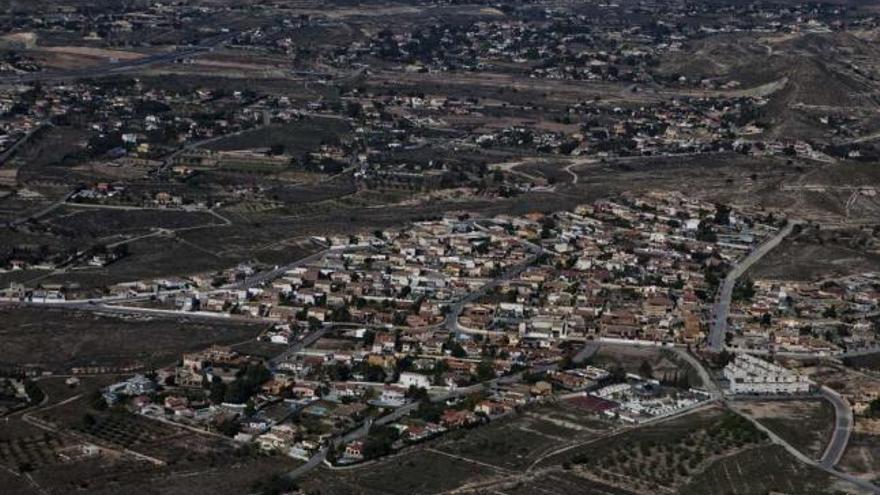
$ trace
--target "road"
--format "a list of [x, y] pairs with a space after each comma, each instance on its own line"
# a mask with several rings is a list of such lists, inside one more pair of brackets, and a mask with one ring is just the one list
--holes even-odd
[[282, 353], [271, 359], [270, 362], [273, 366], [288, 360], [305, 348], [310, 346], [319, 340], [324, 335], [331, 324], [327, 325], [312, 331]]
[[272, 270], [261, 272], [240, 282], [225, 285], [221, 288], [229, 290], [241, 290], [260, 286], [266, 282], [280, 277], [292, 269], [302, 266], [314, 263], [320, 260], [328, 253], [332, 251], [341, 252], [345, 252], [351, 248], [329, 248], [325, 246], [324, 249], [305, 257], [284, 265], [276, 267]]
[[110, 62], [88, 67], [62, 71], [42, 72], [0, 77], [0, 84], [24, 84], [36, 82], [56, 82], [121, 74], [131, 70], [152, 65], [168, 63], [179, 59], [195, 57], [210, 52], [235, 37], [239, 33], [228, 33], [213, 37], [203, 41], [198, 45], [185, 47], [169, 52], [156, 53], [135, 59]]
[[[392, 412], [377, 419], [369, 418], [357, 428], [332, 440], [334, 447], [338, 449], [351, 441], [366, 437], [373, 425], [384, 425], [398, 420], [416, 410], [419, 406], [419, 402], [412, 402], [396, 409]], [[285, 477], [291, 480], [295, 480], [319, 466], [325, 460], [328, 448], [324, 447], [309, 459], [306, 463], [287, 473]], [[485, 384], [479, 384], [474, 386], [457, 389], [430, 397], [431, 402], [439, 402], [471, 393], [478, 389], [484, 388]]]
[[5, 227], [14, 227], [40, 218], [50, 213], [63, 205], [78, 191], [73, 190], [69, 192], [62, 198], [56, 201], [36, 212], [23, 217], [6, 222]]
[[505, 273], [485, 284], [475, 291], [469, 293], [460, 299], [450, 307], [445, 320], [444, 325], [449, 333], [453, 333], [457, 336], [469, 332], [468, 330], [460, 326], [458, 320], [465, 306], [474, 302], [502, 283], [518, 276], [526, 269], [534, 263], [544, 252], [543, 248], [534, 244], [523, 241], [523, 243], [533, 254], [529, 255], [524, 261], [508, 269]]
[[880, 488], [869, 481], [837, 470], [832, 467], [825, 464], [823, 454], [823, 461], [817, 461], [810, 458], [788, 443], [764, 425], [752, 417], [735, 408], [729, 407], [728, 409], [750, 421], [755, 427], [766, 434], [772, 442], [785, 448], [790, 454], [803, 463], [822, 470], [833, 476], [856, 485], [860, 488], [870, 493], [880, 494]]
[[835, 412], [835, 422], [832, 436], [821, 457], [818, 461], [824, 468], [833, 468], [839, 462], [845, 451], [854, 425], [854, 417], [851, 407], [846, 399], [833, 390], [823, 385], [817, 394], [789, 395], [777, 396], [755, 395], [737, 395], [727, 400], [739, 402], [757, 401], [761, 402], [772, 401], [797, 401], [821, 399], [827, 400], [833, 405]]
[[698, 373], [706, 391], [708, 391], [714, 399], [721, 398], [723, 394], [721, 389], [705, 367], [692, 355], [686, 350], [676, 347], [672, 347], [673, 352], [693, 367]]
[[853, 427], [854, 420], [852, 410], [847, 400], [825, 385], [820, 388], [821, 395], [834, 406], [836, 419], [834, 429], [831, 440], [827, 446], [820, 460], [820, 464], [826, 468], [833, 468], [840, 460], [843, 455], [848, 443]]
[[857, 357], [875, 354], [880, 354], [880, 347], [869, 347], [871, 348], [858, 349], [850, 351], [846, 351], [842, 353], [834, 355], [834, 357], [841, 358], [853, 357]]
[[797, 222], [789, 221], [786, 226], [773, 237], [754, 250], [747, 256], [736, 264], [723, 281], [716, 300], [712, 308], [712, 318], [708, 343], [709, 349], [715, 352], [719, 352], [724, 348], [724, 344], [733, 289], [737, 280], [755, 263], [780, 244], [783, 239], [791, 233]]
[[45, 128], [54, 126], [51, 122], [46, 121], [44, 122], [40, 122], [29, 131], [20, 139], [0, 155], [0, 165], [4, 164], [16, 153], [19, 148], [27, 143], [36, 133]]

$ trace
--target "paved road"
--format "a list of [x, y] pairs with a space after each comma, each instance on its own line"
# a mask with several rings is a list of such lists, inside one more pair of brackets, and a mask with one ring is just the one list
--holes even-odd
[[170, 52], [163, 52], [145, 56], [140, 58], [115, 62], [109, 62], [84, 68], [61, 71], [42, 72], [0, 77], [0, 84], [24, 84], [38, 81], [43, 82], [50, 82], [72, 80], [87, 78], [93, 78], [124, 73], [131, 70], [152, 65], [168, 63], [179, 59], [195, 57], [209, 52], [235, 37], [239, 33], [228, 33], [203, 40], [200, 45], [186, 47]]
[[820, 460], [820, 464], [826, 468], [832, 468], [839, 462], [847, 446], [853, 427], [854, 420], [852, 410], [847, 400], [831, 389], [824, 385], [820, 389], [822, 396], [834, 405], [836, 419], [835, 426], [831, 440], [827, 446]]
[[29, 131], [20, 139], [0, 155], [0, 165], [4, 164], [16, 153], [19, 148], [27, 143], [36, 133], [45, 128], [54, 126], [51, 122], [45, 121], [46, 122], [41, 122]]
[[[416, 410], [419, 406], [419, 402], [413, 402], [396, 409], [392, 412], [375, 420], [368, 418], [360, 427], [332, 440], [334, 447], [338, 449], [350, 442], [367, 436], [373, 425], [384, 425], [398, 420]], [[324, 447], [302, 465], [284, 475], [291, 480], [296, 480], [320, 465], [325, 460], [328, 448]], [[474, 386], [457, 389], [441, 394], [432, 396], [430, 400], [434, 402], [439, 402], [471, 393], [476, 390], [484, 387], [485, 385], [479, 384]]]
[[508, 269], [505, 273], [485, 284], [475, 291], [469, 293], [451, 306], [445, 320], [444, 325], [449, 333], [453, 333], [457, 336], [469, 332], [466, 328], [461, 327], [458, 320], [465, 306], [474, 302], [502, 283], [518, 276], [536, 261], [544, 252], [543, 248], [537, 245], [523, 241], [522, 242], [533, 254], [529, 255], [524, 261]]
[[773, 249], [778, 246], [783, 239], [790, 234], [797, 222], [789, 221], [787, 225], [773, 237], [758, 247], [742, 260], [736, 264], [723, 281], [716, 301], [712, 309], [712, 319], [708, 344], [711, 351], [719, 352], [723, 349], [732, 294], [733, 289], [738, 278], [744, 274], [750, 267]]
[[295, 268], [314, 263], [322, 259], [323, 256], [332, 251], [341, 252], [345, 252], [354, 248], [326, 248], [310, 255], [274, 269], [258, 273], [256, 275], [249, 277], [242, 281], [231, 284], [225, 285], [221, 288], [232, 290], [241, 290], [260, 286], [266, 282], [280, 277], [289, 271]]
[[305, 348], [310, 346], [319, 340], [327, 331], [330, 325], [328, 324], [309, 333], [285, 351], [271, 359], [270, 364], [275, 365], [288, 360]]
[[5, 227], [14, 227], [40, 218], [50, 213], [63, 205], [78, 191], [73, 190], [69, 192], [62, 198], [56, 201], [36, 212], [23, 217], [11, 220], [5, 223]]
[[848, 351], [834, 355], [834, 357], [842, 358], [863, 356], [875, 354], [880, 354], [880, 347], [870, 347], [872, 348], [859, 349]]
[[835, 409], [835, 427], [832, 433], [832, 437], [818, 462], [825, 468], [833, 468], [840, 460], [846, 449], [854, 424], [853, 412], [847, 400], [828, 387], [822, 386], [816, 395], [805, 394], [801, 395], [768, 396], [762, 395], [737, 395], [727, 400], [739, 402], [756, 401], [782, 401], [818, 399], [823, 399], [829, 401]]
[[810, 458], [795, 448], [757, 420], [735, 408], [728, 408], [748, 420], [758, 429], [765, 433], [770, 438], [772, 442], [781, 446], [786, 449], [789, 453], [803, 463], [823, 470], [831, 475], [854, 484], [870, 493], [880, 494], [880, 488], [866, 480], [834, 469], [833, 467], [827, 466], [821, 461], [816, 461]]
[[721, 398], [723, 394], [721, 389], [708, 371], [698, 359], [685, 350], [677, 347], [670, 348], [680, 357], [693, 367], [699, 375], [706, 391], [708, 391], [714, 399]]

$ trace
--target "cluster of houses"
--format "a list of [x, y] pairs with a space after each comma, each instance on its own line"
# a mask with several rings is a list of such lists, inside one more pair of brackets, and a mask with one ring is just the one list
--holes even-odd
[[[343, 53], [336, 49], [327, 61], [340, 67], [359, 64], [366, 56], [384, 60], [410, 72], [482, 71], [490, 68], [496, 71], [524, 72], [533, 78], [628, 82], [632, 83], [665, 82], [713, 87], [721, 86], [727, 82], [714, 80], [709, 74], [696, 78], [656, 70], [657, 62], [663, 57], [681, 52], [688, 41], [705, 38], [706, 34], [736, 32], [784, 33], [797, 32], [826, 32], [842, 28], [840, 11], [814, 8], [812, 4], [792, 5], [782, 9], [768, 6], [740, 5], [719, 6], [708, 3], [676, 5], [654, 2], [643, 2], [637, 5], [610, 3], [597, 4], [590, 9], [543, 8], [539, 14], [530, 6], [504, 6], [503, 11], [472, 23], [444, 21], [413, 27], [403, 24], [398, 30], [391, 26], [378, 32], [369, 41], [352, 43]], [[703, 18], [709, 23], [680, 22], [685, 18]]]
[[5, 377], [0, 379], [0, 414], [5, 414], [22, 407], [31, 401], [25, 381], [22, 379]]
[[[278, 357], [269, 362], [221, 346], [183, 355], [178, 365], [149, 377], [138, 376], [106, 388], [105, 401], [124, 404], [140, 413], [215, 431], [299, 458], [309, 458], [369, 419], [394, 411], [400, 414], [387, 425], [397, 431], [394, 449], [459, 428], [475, 426], [534, 402], [559, 397], [600, 416], [636, 423], [681, 412], [710, 398], [703, 392], [635, 375], [623, 377], [592, 365], [573, 365], [571, 348], [593, 340], [647, 344], [699, 344], [705, 336], [707, 314], [718, 283], [732, 264], [777, 230], [782, 223], [766, 211], [735, 211], [723, 205], [705, 203], [677, 193], [654, 193], [600, 201], [567, 212], [474, 219], [464, 215], [414, 223], [406, 228], [324, 240], [330, 249], [286, 270], [276, 270], [251, 288], [217, 288], [216, 273], [129, 287], [132, 293], [161, 288], [170, 303], [185, 311], [235, 312], [274, 323], [260, 338], [278, 345]], [[733, 393], [775, 393], [808, 390], [810, 382], [765, 361], [741, 354], [724, 370]], [[377, 452], [367, 437], [338, 446], [338, 462], [357, 462]], [[259, 275], [250, 265], [240, 265], [224, 274], [224, 282]], [[502, 379], [523, 370], [534, 373], [538, 380]], [[855, 279], [840, 283], [855, 291]], [[754, 301], [763, 297], [759, 284]]]
[[[496, 384], [487, 390], [477, 387], [458, 387], [453, 383], [437, 386], [431, 376], [414, 371], [402, 371], [394, 382], [391, 377], [358, 376], [337, 374], [341, 363], [329, 355], [323, 357], [306, 349], [294, 359], [274, 365], [224, 346], [213, 346], [200, 351], [183, 354], [176, 367], [158, 370], [147, 376], [140, 374], [102, 389], [102, 397], [107, 404], [125, 407], [135, 413], [188, 426], [223, 433], [242, 443], [251, 443], [263, 450], [278, 452], [300, 459], [308, 459], [369, 418], [381, 416], [384, 412], [400, 410], [404, 414], [388, 425], [399, 432], [399, 447], [429, 439], [453, 429], [471, 427], [507, 415], [519, 407], [550, 398], [554, 388], [549, 382]], [[362, 459], [363, 439], [340, 446], [340, 462], [356, 462]], [[471, 369], [445, 352], [431, 359], [446, 368], [462, 370]], [[597, 367], [574, 371], [595, 380], [605, 380], [609, 374]], [[393, 351], [385, 354], [387, 360], [410, 360], [411, 354]], [[447, 399], [431, 403], [428, 398], [437, 393], [448, 395]]]
[[630, 374], [626, 382], [608, 385], [581, 396], [570, 397], [566, 399], [580, 409], [596, 412], [620, 422], [634, 424], [662, 418], [693, 408], [711, 399], [710, 394], [698, 389], [681, 390], [662, 386], [658, 380], [648, 379]]
[[538, 238], [548, 256], [515, 277], [501, 282], [493, 293], [466, 306], [458, 320], [464, 332], [508, 339], [549, 347], [556, 341], [570, 339], [618, 339], [699, 344], [705, 336], [707, 302], [713, 297], [719, 274], [777, 228], [773, 221], [767, 222], [760, 215], [730, 214], [723, 206], [706, 204], [675, 194], [657, 194], [614, 202], [604, 201], [550, 216], [536, 215], [507, 220], [524, 236]]
[[749, 354], [738, 353], [731, 362], [726, 365], [723, 371], [723, 376], [727, 383], [727, 389], [732, 394], [762, 395], [783, 394], [805, 394], [810, 392], [812, 385], [807, 376]]
[[735, 300], [731, 314], [732, 328], [736, 331], [732, 343], [733, 349], [762, 349], [780, 352], [828, 355], [847, 350], [862, 350], [878, 347], [876, 325], [870, 317], [880, 309], [880, 273], [866, 272], [847, 276], [808, 281], [781, 281], [761, 279], [748, 282], [748, 290], [743, 290], [743, 296]]
[[[327, 240], [333, 247], [317, 261], [288, 269], [261, 287], [236, 289], [211, 288], [219, 278], [210, 274], [191, 277], [185, 285], [193, 288], [176, 295], [173, 304], [180, 309], [213, 312], [227, 312], [271, 319], [280, 323], [266, 338], [274, 342], [287, 343], [305, 326], [334, 323], [386, 328], [404, 327], [414, 329], [435, 327], [444, 321], [442, 307], [477, 289], [529, 256], [528, 250], [512, 235], [481, 231], [470, 221], [447, 218], [439, 221], [417, 223], [411, 229], [382, 232], [382, 237], [363, 240], [352, 238]], [[220, 276], [221, 283], [253, 275], [252, 267], [240, 266]], [[165, 283], [164, 288], [174, 288]]]

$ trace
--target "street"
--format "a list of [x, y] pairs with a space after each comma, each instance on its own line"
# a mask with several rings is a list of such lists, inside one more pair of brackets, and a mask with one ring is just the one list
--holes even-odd
[[790, 221], [776, 235], [758, 247], [742, 260], [735, 265], [725, 278], [719, 290], [717, 299], [712, 308], [711, 316], [710, 333], [708, 339], [708, 347], [715, 352], [719, 352], [724, 348], [727, 325], [733, 289], [738, 279], [753, 265], [780, 244], [783, 239], [790, 234], [797, 223], [796, 221]]

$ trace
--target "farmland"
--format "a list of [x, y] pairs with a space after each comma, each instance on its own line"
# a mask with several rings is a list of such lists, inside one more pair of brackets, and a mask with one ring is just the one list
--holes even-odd
[[833, 408], [831, 404], [823, 400], [786, 401], [748, 402], [736, 407], [755, 418], [802, 452], [813, 458], [819, 458], [831, 436], [835, 418]]
[[3, 342], [0, 352], [0, 362], [5, 365], [35, 367], [56, 370], [67, 370], [74, 366], [123, 367], [133, 366], [137, 368], [166, 364], [175, 361], [182, 351], [201, 348], [211, 343], [234, 343], [251, 339], [258, 334], [262, 326], [224, 322], [218, 324], [164, 319], [126, 319], [58, 309], [50, 312], [28, 308], [1, 308], [0, 314], [8, 324], [0, 327], [0, 338]]

